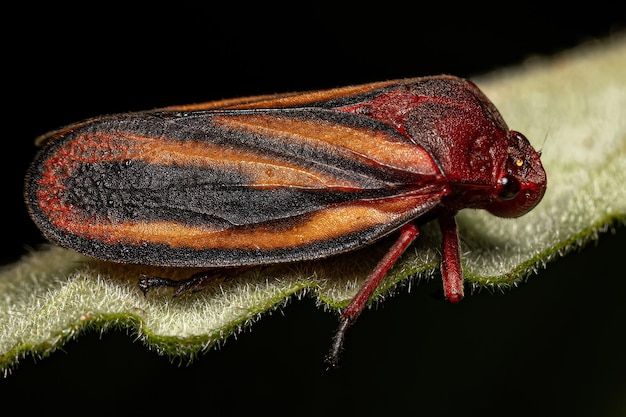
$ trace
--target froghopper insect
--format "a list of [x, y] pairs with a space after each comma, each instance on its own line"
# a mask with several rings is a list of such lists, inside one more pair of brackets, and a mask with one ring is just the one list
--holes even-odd
[[390, 268], [418, 236], [420, 225], [437, 219], [442, 233], [441, 268], [445, 297], [454, 304], [463, 298], [463, 279], [455, 214], [462, 209], [484, 209], [500, 217], [519, 217], [534, 208], [542, 198], [548, 184], [539, 154], [521, 133], [509, 129], [494, 105], [472, 82], [447, 75], [381, 82], [321, 91], [250, 97], [93, 118], [44, 135], [37, 141], [42, 147], [26, 175], [25, 199], [32, 218], [49, 241], [92, 257], [116, 262], [174, 267], [202, 267], [214, 271], [176, 282], [157, 277], [142, 277], [139, 283], [144, 290], [163, 285], [197, 289], [215, 274], [215, 268], [252, 266], [323, 258], [357, 249], [395, 233], [397, 240], [343, 312], [327, 363], [336, 364], [347, 328], [355, 321]]

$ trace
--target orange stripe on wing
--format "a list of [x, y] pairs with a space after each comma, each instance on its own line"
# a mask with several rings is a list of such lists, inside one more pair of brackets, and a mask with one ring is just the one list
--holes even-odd
[[217, 125], [230, 129], [245, 130], [287, 142], [300, 143], [307, 143], [313, 146], [326, 146], [328, 150], [337, 153], [342, 153], [348, 157], [367, 162], [371, 165], [379, 165], [399, 169], [404, 171], [422, 175], [437, 175], [439, 171], [430, 154], [422, 147], [400, 137], [381, 130], [349, 126], [316, 119], [306, 119], [267, 114], [248, 114], [244, 115], [230, 115], [216, 116], [214, 120]]
[[167, 222], [107, 224], [103, 222], [85, 222], [82, 226], [73, 228], [73, 232], [110, 244], [140, 245], [145, 244], [165, 244], [170, 246], [202, 250], [215, 249], [266, 250], [293, 248], [321, 241], [329, 241], [375, 227], [391, 225], [396, 227], [422, 212], [432, 208], [440, 199], [444, 191], [434, 188], [430, 192], [422, 191], [416, 194], [378, 200], [349, 203], [328, 208], [309, 215], [288, 219], [282, 224], [269, 224], [222, 230], [212, 230], [210, 226], [196, 226]]
[[66, 145], [67, 151], [59, 151], [65, 158], [83, 162], [98, 162], [132, 160], [140, 160], [157, 165], [185, 165], [239, 172], [249, 178], [251, 183], [245, 185], [261, 187], [289, 186], [307, 188], [358, 188], [358, 184], [282, 160], [278, 160], [262, 153], [247, 149], [215, 145], [208, 142], [192, 141], [176, 141], [129, 134], [111, 134], [103, 133], [80, 135]]
[[390, 85], [399, 82], [395, 80], [332, 89], [319, 91], [274, 94], [237, 98], [186, 105], [170, 106], [158, 110], [173, 111], [191, 111], [206, 110], [229, 109], [248, 109], [277, 108], [305, 106], [311, 103], [330, 100], [365, 92]]
[[[304, 106], [321, 101], [335, 99], [351, 95], [362, 93], [394, 84], [399, 82], [398, 80], [387, 81], [318, 91], [304, 92], [296, 92], [262, 95], [220, 100], [193, 104], [169, 106], [149, 111], [133, 113], [138, 114], [165, 111], [199, 111], [233, 109], [262, 109]], [[38, 137], [35, 142], [37, 146], [42, 146], [48, 142], [56, 140], [73, 131], [84, 126], [105, 119], [103, 118], [92, 118], [45, 134]], [[408, 78], [400, 82], [409, 82]]]

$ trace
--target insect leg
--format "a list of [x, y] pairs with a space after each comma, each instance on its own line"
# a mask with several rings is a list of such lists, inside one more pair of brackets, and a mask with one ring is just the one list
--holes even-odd
[[211, 269], [193, 274], [189, 278], [181, 280], [175, 280], [161, 277], [144, 275], [139, 281], [139, 286], [145, 295], [150, 290], [157, 287], [174, 287], [175, 289], [173, 296], [176, 297], [188, 291], [195, 292], [200, 291], [212, 282], [218, 279], [230, 279], [252, 268], [252, 266], [241, 266], [243, 267], [220, 268]]
[[334, 337], [332, 346], [325, 362], [332, 367], [337, 365], [339, 356], [347, 328], [356, 320], [365, 307], [367, 302], [370, 298], [389, 270], [406, 250], [411, 243], [415, 240], [419, 233], [417, 225], [413, 223], [408, 223], [401, 229], [399, 237], [387, 253], [381, 260], [366, 280], [364, 284], [356, 295], [341, 314], [339, 327]]
[[464, 297], [463, 280], [460, 257], [460, 249], [457, 225], [455, 219], [455, 214], [446, 214], [439, 217], [439, 222], [442, 235], [442, 250], [441, 271], [443, 282], [445, 297], [452, 303], [458, 303]]

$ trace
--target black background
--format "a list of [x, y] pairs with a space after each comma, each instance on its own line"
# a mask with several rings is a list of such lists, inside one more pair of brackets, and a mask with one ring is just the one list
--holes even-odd
[[[339, 414], [388, 415], [575, 415], [618, 416], [626, 412], [626, 347], [623, 337], [626, 288], [621, 259], [626, 241], [623, 226], [616, 235], [602, 235], [599, 242], [554, 263], [523, 285], [504, 294], [474, 293], [456, 307], [440, 300], [439, 282], [423, 283], [388, 300], [377, 309], [365, 312], [349, 333], [342, 368], [327, 373], [322, 364], [337, 318], [316, 308], [312, 299], [300, 300], [267, 317], [217, 351], [212, 349], [188, 366], [171, 363], [121, 332], [86, 334], [44, 360], [23, 359], [9, 377], [0, 381], [0, 396], [5, 407], [12, 403], [22, 411], [103, 415], [118, 411], [158, 413], [171, 409], [179, 414], [241, 415], [245, 413], [287, 415]], [[405, 6], [403, 2], [378, 3], [293, 3], [276, 7], [260, 3], [254, 6], [236, 3], [197, 7], [176, 4], [132, 10], [124, 5], [65, 10], [55, 6], [28, 6], [4, 15], [12, 25], [4, 27], [4, 133], [2, 246], [0, 262], [8, 264], [44, 240], [27, 215], [21, 196], [24, 173], [35, 152], [34, 137], [53, 129], [92, 116], [246, 95], [325, 88], [404, 77], [448, 73], [466, 77], [517, 64], [534, 55], [547, 55], [624, 30], [625, 12], [618, 2], [594, 2], [586, 9], [548, 9], [540, 2], [507, 5], [506, 11], [484, 6], [460, 8], [451, 4]]]

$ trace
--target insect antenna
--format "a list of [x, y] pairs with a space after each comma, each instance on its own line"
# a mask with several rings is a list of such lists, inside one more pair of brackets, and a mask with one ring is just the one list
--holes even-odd
[[541, 145], [537, 151], [537, 152], [541, 158], [542, 154], [542, 152], [545, 145], [547, 141], [547, 136], [548, 138], [552, 125], [552, 121], [551, 121], [545, 134], [542, 142]]

